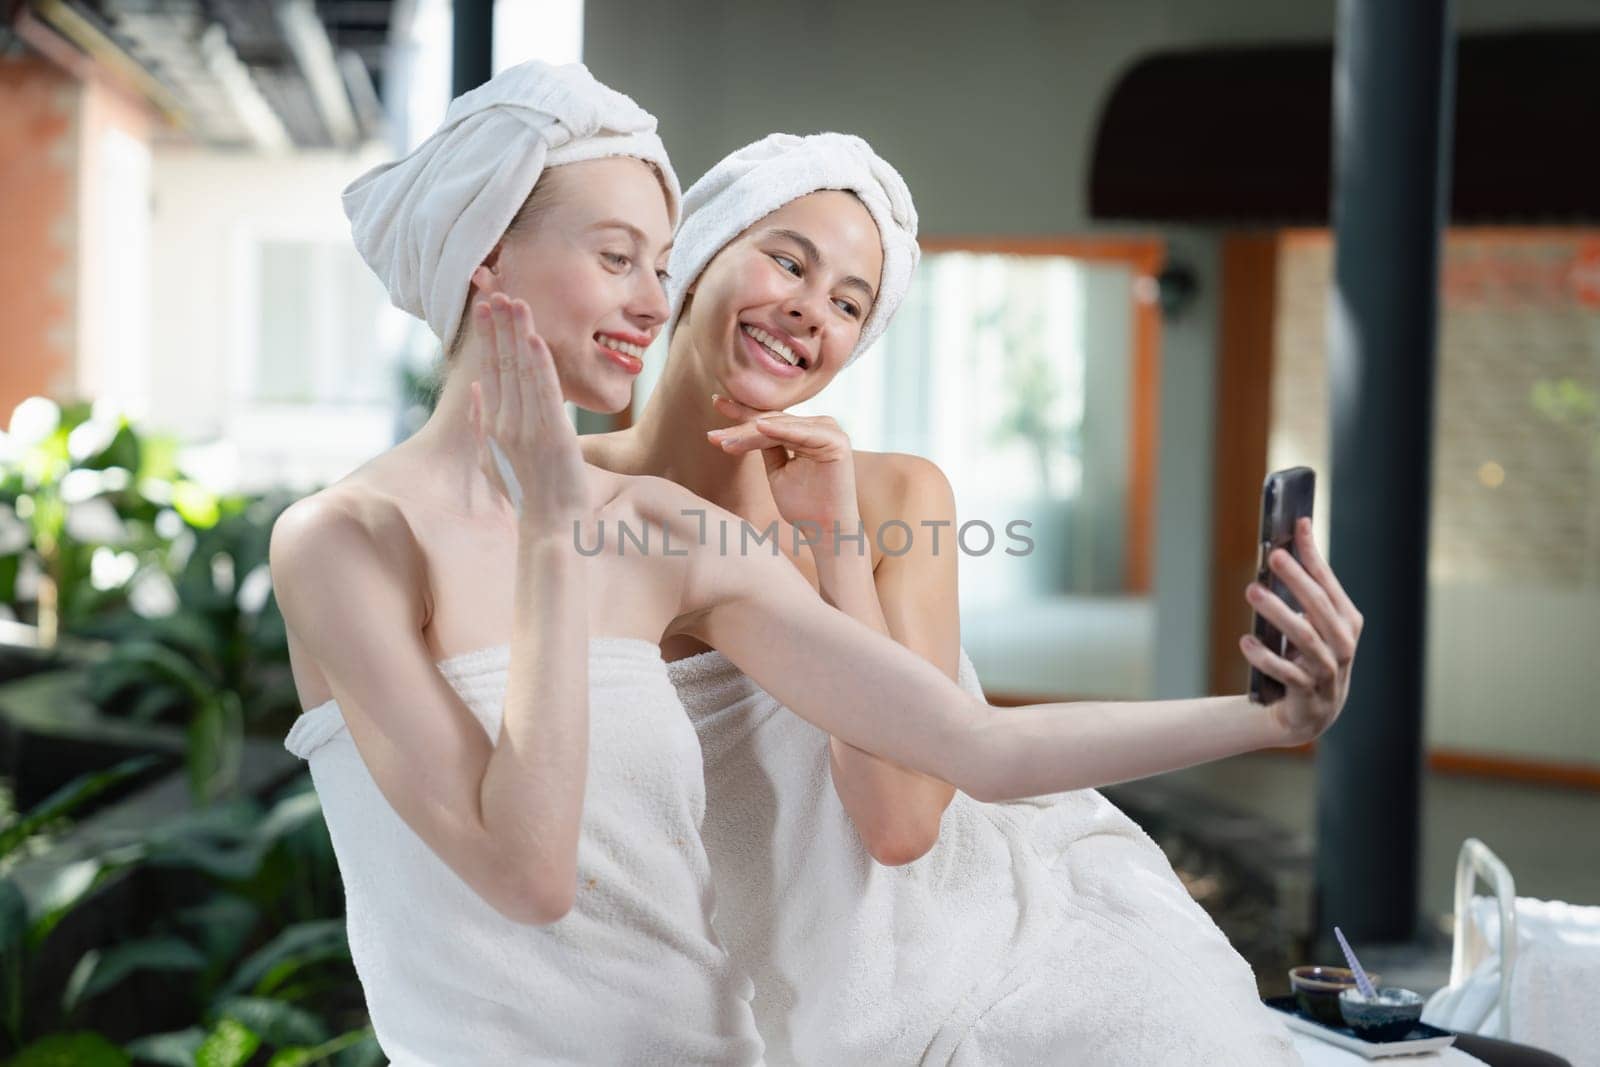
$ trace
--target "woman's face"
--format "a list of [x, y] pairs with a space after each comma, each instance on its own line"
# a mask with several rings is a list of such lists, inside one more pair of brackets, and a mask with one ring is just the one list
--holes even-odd
[[751, 407], [777, 411], [812, 397], [834, 378], [854, 350], [880, 284], [883, 260], [879, 231], [866, 208], [852, 193], [828, 190], [798, 198], [759, 221], [718, 252], [695, 283], [684, 321], [703, 367], [727, 394]]
[[500, 291], [529, 303], [536, 329], [550, 348], [565, 398], [585, 409], [609, 413], [622, 410], [630, 403], [633, 380], [643, 367], [641, 357], [670, 312], [661, 281], [673, 232], [664, 191], [652, 168], [637, 159], [619, 157], [569, 164], [553, 169], [542, 180], [557, 183], [546, 208], [525, 228], [512, 228], [490, 259]]

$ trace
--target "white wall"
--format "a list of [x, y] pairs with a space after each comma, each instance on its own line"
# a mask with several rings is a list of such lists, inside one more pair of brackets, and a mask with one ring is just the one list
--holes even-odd
[[[391, 443], [395, 404], [319, 410], [269, 410], [250, 404], [246, 398], [255, 303], [250, 281], [250, 241], [262, 236], [350, 243], [348, 223], [340, 207], [340, 189], [382, 157], [381, 149], [364, 154], [316, 153], [274, 157], [183, 147], [161, 147], [154, 153], [151, 284], [152, 319], [150, 425], [194, 441], [229, 439], [239, 446], [245, 484], [284, 481], [303, 486], [338, 476]], [[375, 335], [371, 340], [375, 349], [385, 340]]]
[[[831, 128], [861, 134], [905, 174], [917, 198], [924, 233], [1072, 233], [1086, 227], [1085, 190], [1095, 121], [1118, 76], [1139, 59], [1157, 51], [1219, 44], [1331, 39], [1337, 9], [1333, 0], [877, 0], [812, 0], [806, 3], [754, 3], [737, 0], [588, 0], [585, 12], [584, 60], [601, 80], [630, 94], [654, 114], [685, 185], [728, 151], [774, 130], [802, 133]], [[1588, 0], [1457, 0], [1458, 25], [1464, 30], [1557, 23], [1600, 23], [1600, 5]]]
[[1595, 653], [1600, 647], [1600, 598], [1592, 588], [1557, 589], [1540, 585], [1450, 585], [1434, 582], [1429, 586], [1426, 691], [1426, 739], [1430, 746], [1472, 752], [1489, 752], [1562, 763], [1593, 764], [1600, 762], [1600, 690], [1594, 674]]

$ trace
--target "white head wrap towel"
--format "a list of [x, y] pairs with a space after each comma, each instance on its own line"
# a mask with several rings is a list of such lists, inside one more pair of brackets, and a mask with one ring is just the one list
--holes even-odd
[[342, 192], [357, 250], [385, 285], [395, 306], [425, 321], [448, 348], [459, 327], [472, 273], [499, 241], [546, 168], [616, 155], [634, 157], [658, 166], [666, 187], [670, 217], [676, 223], [682, 193], [656, 129], [656, 119], [625, 95], [602, 85], [581, 63], [556, 66], [532, 60], [509, 69], [452, 101], [441, 127], [405, 158], [366, 171]]
[[879, 337], [905, 295], [920, 255], [916, 240], [917, 216], [909, 190], [898, 172], [859, 137], [837, 133], [800, 136], [776, 132], [725, 157], [689, 188], [684, 197], [684, 216], [670, 257], [668, 289], [675, 323], [688, 289], [717, 252], [762, 218], [792, 201], [820, 190], [848, 190], [863, 202], [878, 227], [883, 249], [882, 276], [874, 306], [865, 323], [850, 363]]

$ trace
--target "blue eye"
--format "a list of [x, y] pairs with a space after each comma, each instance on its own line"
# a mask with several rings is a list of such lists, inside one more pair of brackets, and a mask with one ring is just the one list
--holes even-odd
[[853, 318], [860, 318], [860, 311], [856, 306], [847, 300], [840, 299], [835, 301], [836, 306], [840, 307], [846, 314]]
[[620, 268], [625, 268], [630, 264], [631, 260], [627, 256], [611, 252], [602, 252], [602, 259]]
[[780, 254], [773, 254], [772, 257], [780, 266], [784, 270], [798, 277], [801, 273], [799, 265], [795, 260], [787, 256]]

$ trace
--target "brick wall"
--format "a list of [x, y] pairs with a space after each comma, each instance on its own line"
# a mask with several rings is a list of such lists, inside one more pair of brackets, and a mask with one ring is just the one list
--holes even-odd
[[0, 423], [8, 422], [11, 411], [22, 398], [35, 394], [64, 396], [73, 383], [74, 309], [77, 283], [76, 244], [79, 87], [72, 79], [41, 59], [0, 57]]

